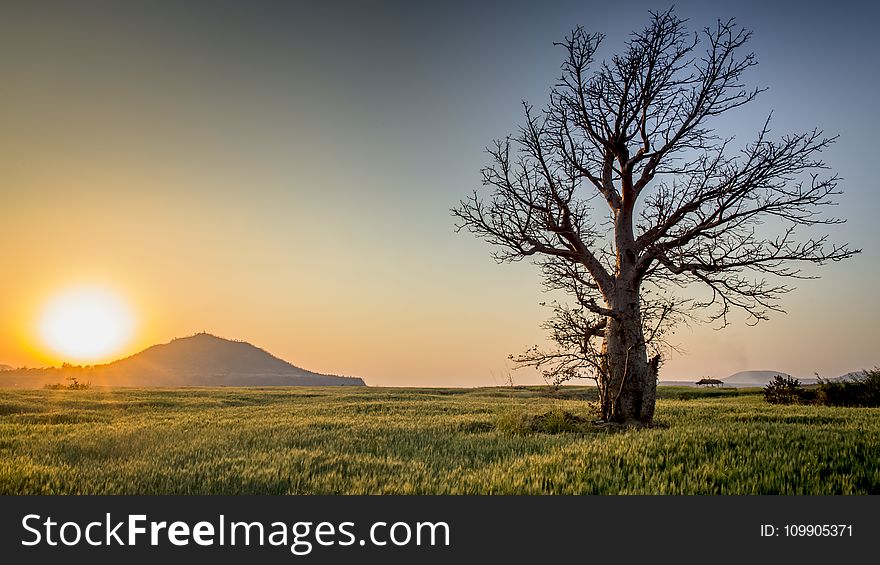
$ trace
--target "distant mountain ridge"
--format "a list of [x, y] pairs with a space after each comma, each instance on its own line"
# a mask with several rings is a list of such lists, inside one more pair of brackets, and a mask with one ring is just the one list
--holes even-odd
[[[781, 371], [759, 370], [753, 370], [749, 371], [741, 371], [719, 379], [725, 387], [743, 388], [760, 387], [766, 386], [775, 376], [792, 377], [792, 375]], [[661, 380], [659, 384], [670, 386], [696, 386], [697, 378], [692, 381], [670, 380]], [[824, 378], [822, 380], [832, 381], [845, 380], [862, 374], [860, 370], [836, 377]], [[802, 385], [810, 385], [817, 384], [819, 380], [816, 376], [810, 377], [796, 377]]]
[[720, 379], [725, 383], [732, 384], [751, 384], [757, 386], [763, 386], [770, 382], [775, 376], [780, 375], [784, 377], [789, 377], [792, 375], [779, 371], [757, 370], [751, 371], [741, 371]]
[[8, 365], [2, 364], [0, 364], [0, 371], [9, 371], [14, 370], [14, 367]]
[[[82, 382], [89, 382], [95, 386], [169, 387], [194, 386], [366, 386], [362, 379], [315, 373], [298, 367], [246, 342], [229, 340], [206, 333], [200, 333], [192, 336], [174, 339], [167, 343], [152, 346], [131, 356], [107, 364], [84, 368], [75, 368], [21, 371], [14, 371], [4, 374], [0, 386], [38, 386], [59, 382], [72, 375]], [[17, 384], [2, 384], [14, 378]], [[18, 381], [29, 381], [19, 385]]]

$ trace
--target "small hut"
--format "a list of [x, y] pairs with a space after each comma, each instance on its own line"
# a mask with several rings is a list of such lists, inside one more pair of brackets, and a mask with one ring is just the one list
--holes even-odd
[[724, 385], [723, 381], [717, 379], [711, 378], [703, 378], [695, 383], [697, 386], [714, 387], [720, 387]]

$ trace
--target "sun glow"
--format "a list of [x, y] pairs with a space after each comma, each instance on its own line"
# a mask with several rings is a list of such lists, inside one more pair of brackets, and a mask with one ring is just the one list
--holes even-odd
[[99, 361], [119, 351], [131, 338], [134, 324], [132, 314], [126, 304], [110, 290], [98, 287], [81, 287], [67, 290], [53, 298], [45, 307], [40, 318], [39, 327], [40, 334], [45, 344], [66, 361]]

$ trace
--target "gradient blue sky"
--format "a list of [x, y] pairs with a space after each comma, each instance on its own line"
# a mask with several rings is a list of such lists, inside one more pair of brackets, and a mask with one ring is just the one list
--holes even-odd
[[[449, 209], [479, 184], [479, 168], [488, 162], [483, 147], [522, 123], [521, 99], [542, 105], [558, 72], [561, 52], [554, 44], [576, 25], [606, 34], [607, 54], [646, 23], [649, 9], [666, 9], [667, 2], [527, 2], [26, 2], [4, 2], [0, 22], [0, 261], [0, 362], [14, 365], [61, 361], [42, 352], [30, 328], [39, 305], [69, 284], [90, 280], [113, 286], [133, 304], [140, 322], [136, 339], [120, 354], [201, 330], [253, 342], [294, 363], [316, 371], [360, 375], [373, 385], [493, 385], [506, 380], [507, 356], [545, 339], [538, 325], [546, 317], [537, 269], [527, 264], [496, 266], [488, 245], [467, 234], [455, 234]], [[687, 352], [668, 359], [660, 378], [677, 380], [757, 368], [828, 376], [877, 364], [880, 305], [876, 293], [880, 199], [874, 172], [878, 128], [877, 8], [849, 2], [675, 2], [695, 30], [729, 16], [754, 32], [751, 48], [759, 59], [749, 84], [770, 87], [754, 104], [716, 122], [719, 131], [747, 143], [773, 109], [775, 134], [820, 127], [841, 137], [824, 158], [845, 180], [837, 214], [850, 220], [830, 233], [865, 250], [855, 259], [821, 269], [822, 280], [806, 281], [782, 305], [789, 311], [751, 329], [740, 322], [720, 332], [705, 327], [684, 328], [675, 339]], [[515, 382], [537, 382], [536, 374], [513, 373]]]

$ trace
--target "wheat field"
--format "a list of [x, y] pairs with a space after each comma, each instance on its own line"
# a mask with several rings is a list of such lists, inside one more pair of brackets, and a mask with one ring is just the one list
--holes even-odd
[[[763, 494], [880, 494], [880, 409], [768, 405], [757, 391], [706, 391], [662, 387], [654, 429], [616, 430], [592, 426], [588, 388], [567, 388], [554, 395], [539, 387], [479, 389], [318, 388], [0, 390], [0, 494]], [[544, 414], [573, 416], [575, 423], [541, 431], [522, 424]]]

